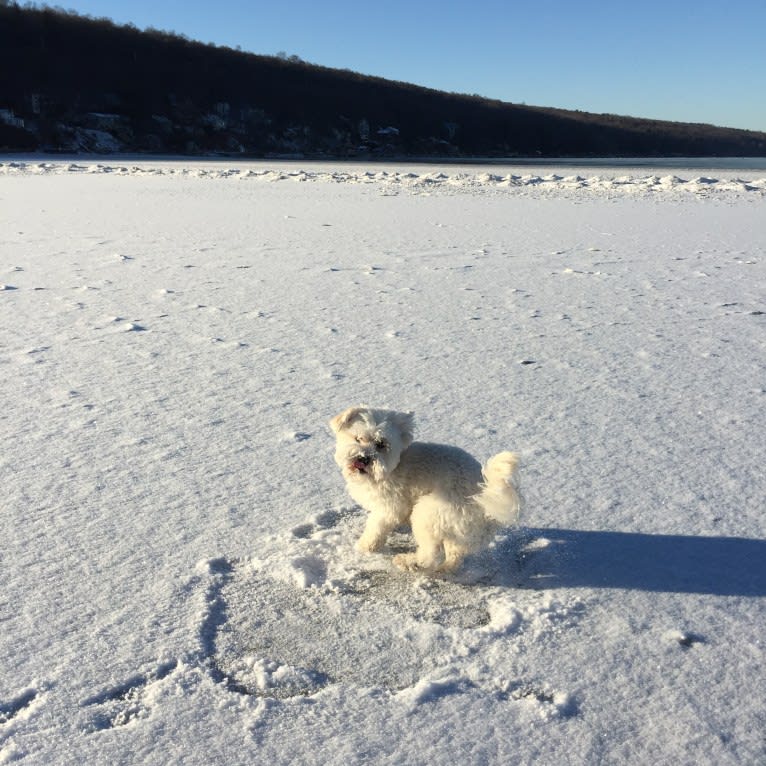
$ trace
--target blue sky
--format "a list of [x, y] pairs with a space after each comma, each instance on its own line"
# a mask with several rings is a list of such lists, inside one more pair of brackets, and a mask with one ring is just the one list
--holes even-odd
[[286, 0], [275, 2], [232, 0], [201, 1], [191, 0], [62, 0], [61, 5], [79, 13], [181, 33], [191, 38], [262, 54], [294, 53], [307, 61], [456, 92], [473, 93], [512, 102], [720, 125], [766, 131], [766, 0], [645, 0], [602, 2], [589, 0], [476, 0], [472, 2], [380, 0], [373, 2]]

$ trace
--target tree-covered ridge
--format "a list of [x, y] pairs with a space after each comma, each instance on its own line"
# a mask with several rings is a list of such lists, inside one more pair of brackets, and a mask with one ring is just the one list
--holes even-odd
[[173, 33], [117, 25], [107, 19], [91, 19], [58, 9], [26, 7], [0, 2], [0, 149], [125, 151], [197, 154], [211, 152], [342, 157], [364, 155], [405, 156], [766, 156], [766, 134], [697, 124], [674, 123], [511, 104], [475, 96], [448, 93], [303, 62], [295, 57], [258, 55], [193, 41]]

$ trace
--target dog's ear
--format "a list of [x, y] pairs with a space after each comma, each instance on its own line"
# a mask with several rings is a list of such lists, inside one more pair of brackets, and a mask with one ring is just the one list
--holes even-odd
[[410, 410], [409, 412], [399, 413], [400, 412], [394, 413], [394, 421], [399, 429], [400, 431], [403, 444], [403, 448], [407, 448], [412, 442], [414, 438], [415, 423], [414, 422], [414, 413]]
[[349, 425], [356, 416], [365, 408], [360, 406], [355, 406], [347, 409], [337, 415], [329, 421], [329, 425], [332, 430], [336, 434]]

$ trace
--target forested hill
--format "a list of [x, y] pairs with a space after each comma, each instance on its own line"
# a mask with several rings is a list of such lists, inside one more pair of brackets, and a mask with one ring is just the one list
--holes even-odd
[[262, 56], [192, 41], [172, 33], [115, 25], [110, 20], [86, 18], [57, 9], [21, 7], [0, 0], [0, 150], [139, 152], [195, 154], [228, 153], [258, 156], [390, 157], [639, 156], [766, 156], [766, 133], [525, 106], [435, 90], [305, 63], [294, 57]]

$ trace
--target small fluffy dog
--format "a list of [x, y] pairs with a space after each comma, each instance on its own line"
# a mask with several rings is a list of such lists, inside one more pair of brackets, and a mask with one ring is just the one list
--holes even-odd
[[356, 546], [362, 552], [373, 552], [381, 549], [390, 533], [399, 525], [410, 523], [417, 548], [416, 552], [396, 555], [393, 562], [402, 569], [434, 573], [455, 571], [467, 555], [484, 547], [501, 527], [514, 524], [518, 519], [521, 503], [517, 476], [518, 455], [503, 451], [490, 459], [483, 468], [472, 456], [457, 447], [413, 441], [414, 431], [413, 414], [360, 406], [345, 410], [329, 422], [337, 438], [335, 458], [344, 476], [350, 496], [370, 513], [364, 531]]

